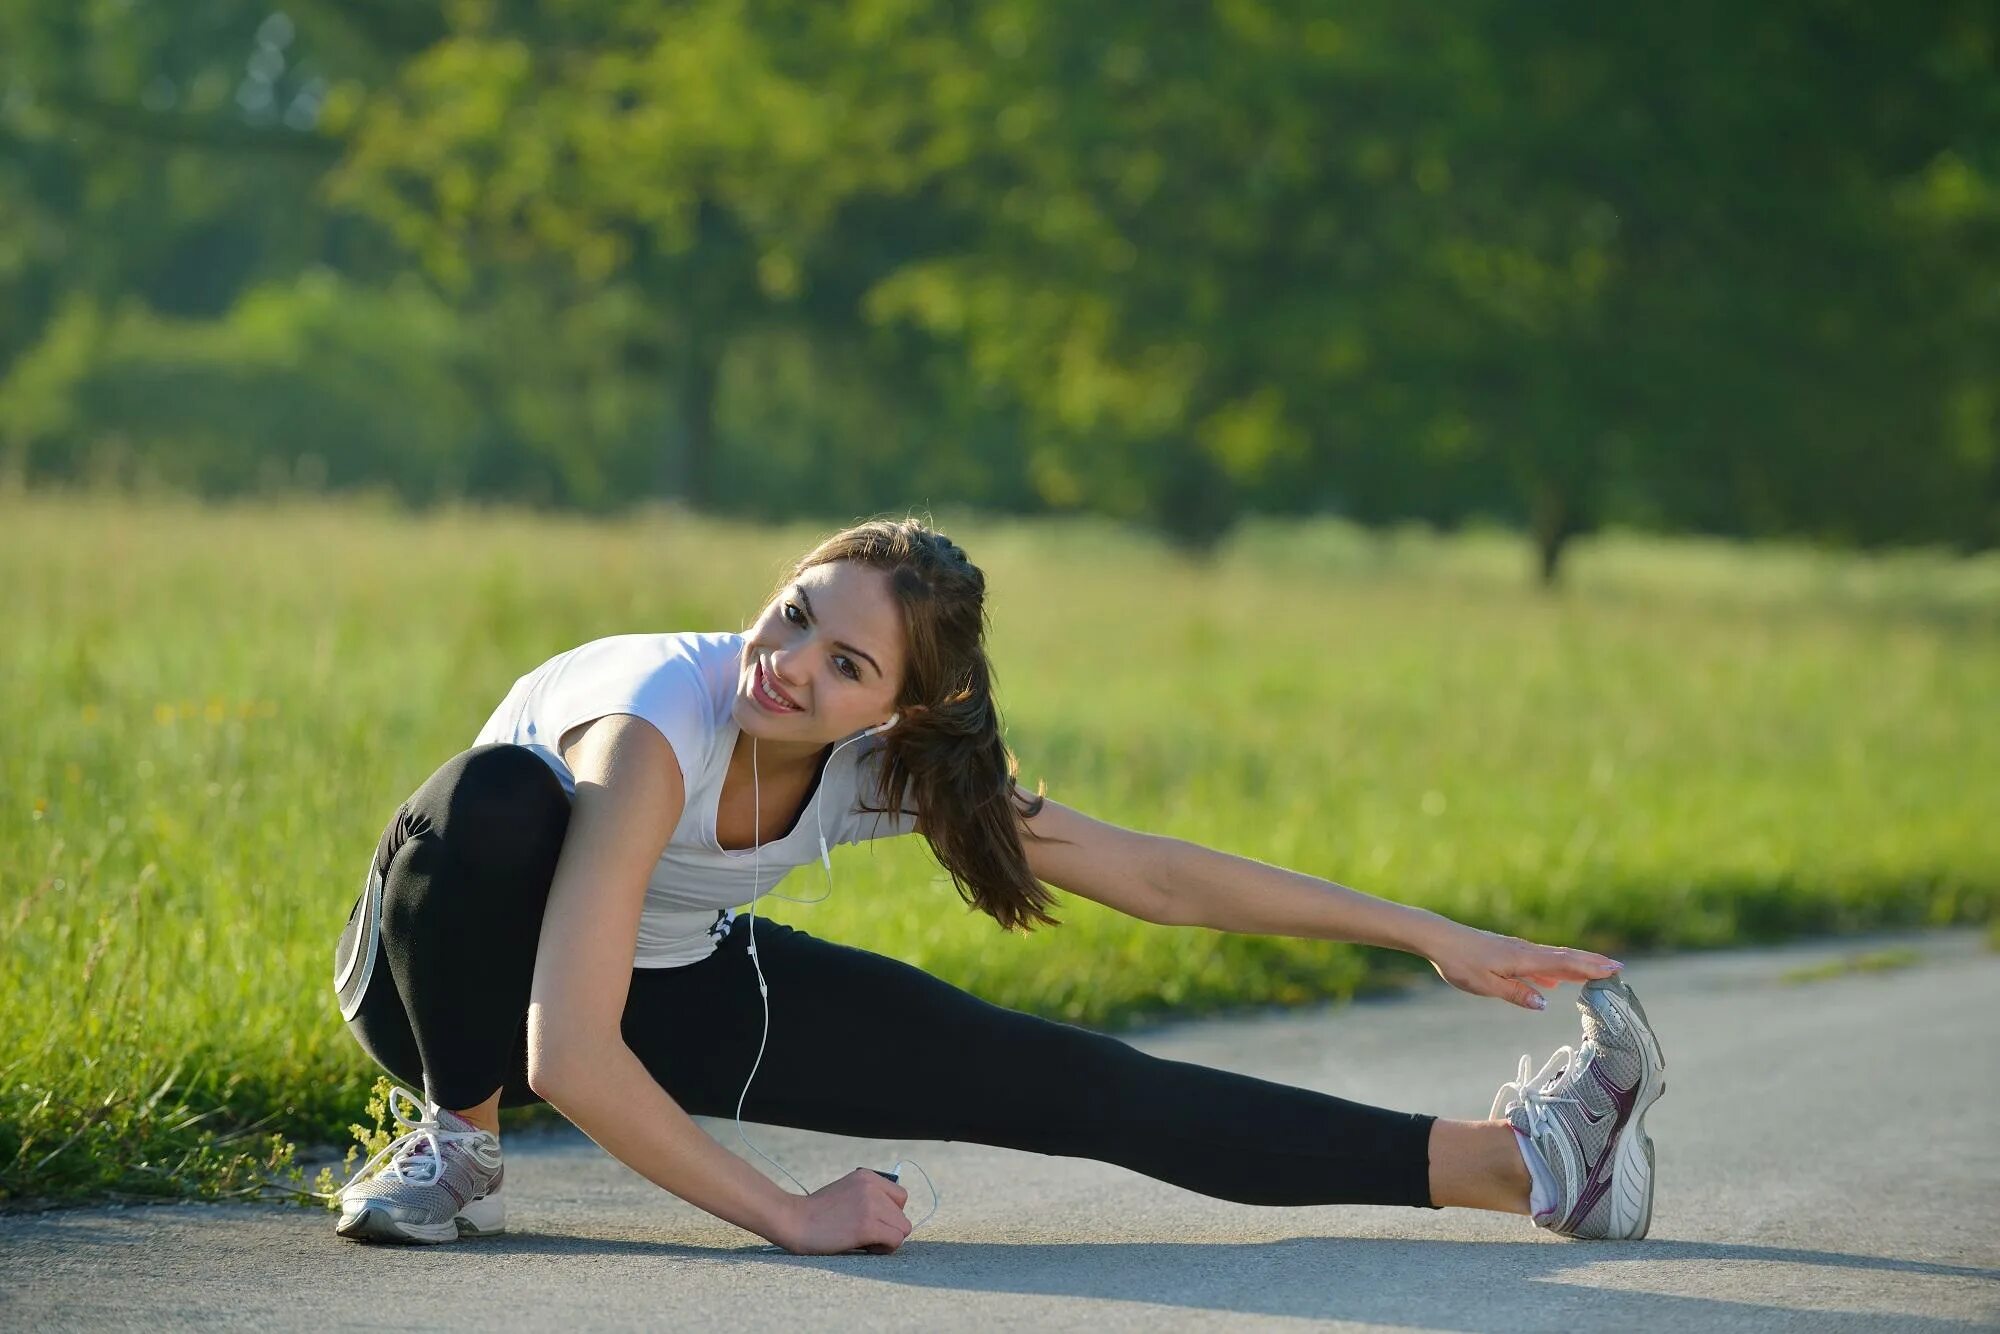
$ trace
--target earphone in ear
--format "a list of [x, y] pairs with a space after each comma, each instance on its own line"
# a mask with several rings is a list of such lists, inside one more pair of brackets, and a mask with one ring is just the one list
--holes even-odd
[[865, 730], [862, 735], [873, 735], [887, 730], [894, 726], [900, 719], [900, 713], [892, 712], [891, 716], [883, 722]]

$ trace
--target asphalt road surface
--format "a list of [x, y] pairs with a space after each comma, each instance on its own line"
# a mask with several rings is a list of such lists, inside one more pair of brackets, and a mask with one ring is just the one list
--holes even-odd
[[[1651, 1238], [1637, 1243], [1565, 1242], [1512, 1215], [1345, 1206], [1255, 1207], [1210, 1199], [1110, 1165], [955, 1143], [886, 1143], [751, 1126], [752, 1138], [813, 1186], [855, 1167], [916, 1158], [942, 1188], [943, 1207], [893, 1256], [791, 1257], [657, 1189], [570, 1129], [508, 1136], [509, 1234], [430, 1248], [363, 1246], [335, 1239], [330, 1215], [282, 1205], [147, 1205], [0, 1216], [0, 1328], [522, 1328], [1208, 1329], [1287, 1328], [1498, 1330], [1750, 1329], [1948, 1331], [2000, 1326], [2000, 957], [1964, 931], [1629, 961], [1628, 974], [1664, 1043], [1670, 1090], [1648, 1115], [1660, 1172]], [[1464, 996], [1436, 981], [1400, 998], [1164, 1026], [1127, 1037], [1141, 1048], [1395, 1107], [1479, 1118], [1523, 1051], [1536, 1061], [1577, 1034], [1573, 987], [1559, 988], [1546, 1015]], [[1917, 954], [1904, 967], [1812, 977], [1800, 974], [1890, 946]], [[912, 1218], [927, 1204], [920, 1179], [910, 1174]], [[706, 1125], [734, 1147], [732, 1122]]]

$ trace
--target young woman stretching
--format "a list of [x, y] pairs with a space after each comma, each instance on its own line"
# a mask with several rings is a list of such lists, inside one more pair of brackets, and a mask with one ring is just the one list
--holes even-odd
[[[944, 534], [910, 520], [863, 522], [806, 553], [744, 633], [626, 634], [561, 653], [515, 683], [469, 749], [446, 762], [400, 807], [382, 836], [336, 952], [335, 986], [344, 1020], [370, 1057], [425, 1098], [397, 1089], [390, 1100], [407, 1132], [341, 1191], [340, 1237], [436, 1243], [504, 1228], [498, 1109], [545, 1099], [611, 1154], [672, 1193], [796, 1253], [895, 1250], [910, 1232], [902, 1186], [862, 1168], [805, 1195], [787, 1192], [701, 1130], [690, 1115], [730, 1116], [756, 1063], [743, 1118], [852, 1136], [966, 1141], [1107, 1161], [1210, 1196], [1257, 1204], [1368, 1203], [1515, 1211], [1564, 1236], [1643, 1237], [1651, 1220], [1652, 1146], [1640, 1119], [1665, 1087], [1659, 1045], [1612, 959], [1490, 933], [1296, 872], [1100, 821], [1015, 785], [1016, 763], [1001, 738], [986, 651], [983, 575]], [[1009, 929], [1054, 922], [1048, 883], [1153, 923], [1364, 942], [1422, 954], [1458, 990], [1542, 1009], [1536, 988], [1581, 981], [1582, 1042], [1501, 1086], [1488, 1121], [1440, 1120], [1143, 1053], [1115, 1038], [988, 1004], [913, 967], [766, 920], [752, 945], [755, 898], [788, 869], [823, 859], [827, 845], [919, 832], [967, 900]], [[889, 1048], [924, 1054], [924, 1079], [885, 1079], [877, 1057]]]

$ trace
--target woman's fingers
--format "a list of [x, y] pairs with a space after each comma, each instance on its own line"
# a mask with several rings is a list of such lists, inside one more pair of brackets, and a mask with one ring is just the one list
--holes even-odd
[[879, 1231], [876, 1245], [881, 1248], [877, 1253], [891, 1253], [906, 1240], [912, 1229], [908, 1219], [898, 1210], [894, 1210], [878, 1219]]
[[861, 1248], [873, 1254], [891, 1254], [906, 1240], [914, 1228], [903, 1209], [908, 1197], [907, 1189], [870, 1169], [857, 1169], [857, 1173], [867, 1171], [866, 1181], [871, 1188], [879, 1189], [884, 1198], [884, 1204], [874, 1216], [875, 1231], [872, 1240]]
[[1546, 991], [1568, 982], [1585, 982], [1614, 975], [1624, 967], [1618, 961], [1591, 951], [1541, 945], [1515, 937], [1471, 931], [1457, 943], [1465, 948], [1442, 950], [1432, 964], [1445, 980], [1462, 991], [1502, 999], [1525, 1008], [1541, 1010], [1547, 1009]]
[[1552, 988], [1571, 981], [1586, 981], [1612, 975], [1623, 967], [1616, 961], [1591, 952], [1558, 947], [1531, 946], [1502, 976], [1511, 979], [1517, 979], [1545, 988]]
[[858, 1248], [872, 1254], [890, 1254], [901, 1245], [908, 1235], [907, 1220], [903, 1220], [906, 1226], [899, 1229], [888, 1217], [874, 1219], [874, 1225], [869, 1232], [870, 1239]]
[[827, 1230], [837, 1232], [833, 1250], [803, 1250], [799, 1253], [832, 1253], [844, 1246], [848, 1254], [856, 1250], [874, 1254], [893, 1253], [914, 1230], [902, 1207], [908, 1198], [908, 1190], [876, 1169], [855, 1168], [847, 1176], [813, 1194], [833, 1221]]
[[1623, 967], [1619, 962], [1599, 954], [1562, 947], [1538, 947], [1525, 959], [1516, 975], [1550, 979], [1586, 981], [1611, 975]]

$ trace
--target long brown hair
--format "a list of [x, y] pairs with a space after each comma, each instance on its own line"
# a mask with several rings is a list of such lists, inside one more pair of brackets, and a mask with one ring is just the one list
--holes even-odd
[[781, 590], [816, 565], [845, 560], [885, 572], [903, 618], [907, 647], [904, 678], [894, 706], [901, 720], [883, 736], [886, 749], [879, 808], [862, 804], [865, 811], [905, 811], [905, 793], [913, 792], [927, 842], [964, 900], [1008, 929], [1031, 930], [1035, 924], [1060, 924], [1048, 911], [1054, 896], [1030, 873], [1021, 836], [1042, 837], [1016, 823], [1011, 806], [1031, 818], [1044, 807], [1043, 783], [1031, 797], [1017, 786], [1018, 761], [1002, 740], [993, 669], [985, 649], [984, 576], [955, 542], [913, 518], [868, 520], [834, 533], [801, 557], [777, 587]]

